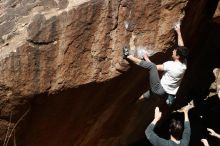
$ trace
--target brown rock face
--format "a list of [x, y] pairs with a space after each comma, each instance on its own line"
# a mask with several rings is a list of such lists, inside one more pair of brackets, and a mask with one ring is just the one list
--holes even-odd
[[[175, 46], [176, 42], [175, 32], [173, 30], [173, 25], [183, 14], [182, 10], [186, 8], [186, 14], [183, 20], [183, 27], [184, 39], [193, 49], [198, 40], [189, 41], [195, 36], [195, 31], [191, 28], [189, 33], [187, 29], [192, 27], [202, 31], [204, 27], [198, 27], [200, 23], [209, 21], [211, 17], [200, 15], [204, 11], [212, 17], [218, 2], [198, 1], [195, 6], [194, 1], [180, 0], [154, 1], [138, 0], [134, 1], [120, 0], [61, 0], [2, 0], [0, 4], [0, 102], [0, 118], [0, 138], [1, 144], [15, 145], [13, 143], [23, 146], [99, 146], [140, 145], [139, 141], [144, 137], [144, 129], [151, 120], [154, 107], [159, 104], [162, 108], [167, 109], [163, 99], [155, 98], [146, 103], [135, 103], [135, 101], [147, 88], [146, 72], [139, 68], [128, 64], [126, 60], [122, 60], [122, 46], [127, 45], [135, 47], [143, 47], [159, 53], [151, 58], [158, 63], [168, 57], [169, 49]], [[190, 20], [192, 16], [197, 19]], [[210, 3], [214, 7], [208, 7]], [[212, 10], [212, 13], [207, 10]]]

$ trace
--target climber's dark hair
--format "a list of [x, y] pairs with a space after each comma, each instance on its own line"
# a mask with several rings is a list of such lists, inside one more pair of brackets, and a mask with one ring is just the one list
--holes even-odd
[[184, 60], [186, 57], [187, 59], [187, 57], [189, 53], [189, 51], [187, 47], [182, 46], [178, 46], [176, 49], [176, 55], [180, 56], [180, 60]]
[[175, 139], [180, 140], [182, 136], [183, 128], [183, 123], [182, 125], [181, 121], [174, 119], [172, 119], [170, 123], [169, 128], [170, 133]]

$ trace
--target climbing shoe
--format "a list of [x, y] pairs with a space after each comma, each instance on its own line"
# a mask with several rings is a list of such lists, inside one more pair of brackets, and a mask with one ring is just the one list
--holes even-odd
[[123, 58], [126, 59], [129, 54], [129, 49], [126, 45], [124, 48], [123, 46]]

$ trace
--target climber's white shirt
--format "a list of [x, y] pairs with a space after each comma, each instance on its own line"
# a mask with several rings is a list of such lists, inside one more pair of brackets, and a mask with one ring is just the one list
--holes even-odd
[[178, 61], [168, 61], [164, 63], [163, 62], [164, 74], [161, 80], [161, 84], [165, 91], [169, 94], [176, 95], [178, 89], [180, 85], [182, 79], [184, 75], [186, 68], [187, 68], [185, 63], [182, 63]]

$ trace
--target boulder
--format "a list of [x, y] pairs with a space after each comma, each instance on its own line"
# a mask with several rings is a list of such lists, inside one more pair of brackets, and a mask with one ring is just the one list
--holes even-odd
[[[126, 45], [136, 48], [141, 47], [157, 53], [152, 56], [153, 61], [160, 63], [169, 57], [171, 49], [176, 46], [176, 35], [173, 27], [176, 22], [183, 18], [183, 35], [187, 45], [194, 46], [196, 41], [190, 41], [195, 35], [195, 31], [201, 21], [208, 22], [208, 18], [202, 15], [203, 11], [207, 10], [208, 0], [198, 1], [195, 5], [193, 0], [178, 0], [154, 1], [138, 0], [134, 1], [122, 0], [118, 1], [114, 0], [61, 0], [1, 0], [0, 5], [0, 109], [0, 130], [0, 141], [4, 144], [12, 145], [14, 141], [23, 146], [63, 146], [74, 145], [78, 146], [131, 145], [144, 138], [145, 125], [151, 121], [154, 108], [158, 104], [165, 108], [164, 101], [158, 98], [153, 99], [146, 103], [135, 103], [136, 99], [147, 89], [147, 73], [139, 68], [134, 66], [122, 58], [122, 47]], [[186, 9], [185, 16], [182, 10]], [[186, 29], [191, 27], [190, 32]], [[210, 9], [215, 10], [212, 6]]]

